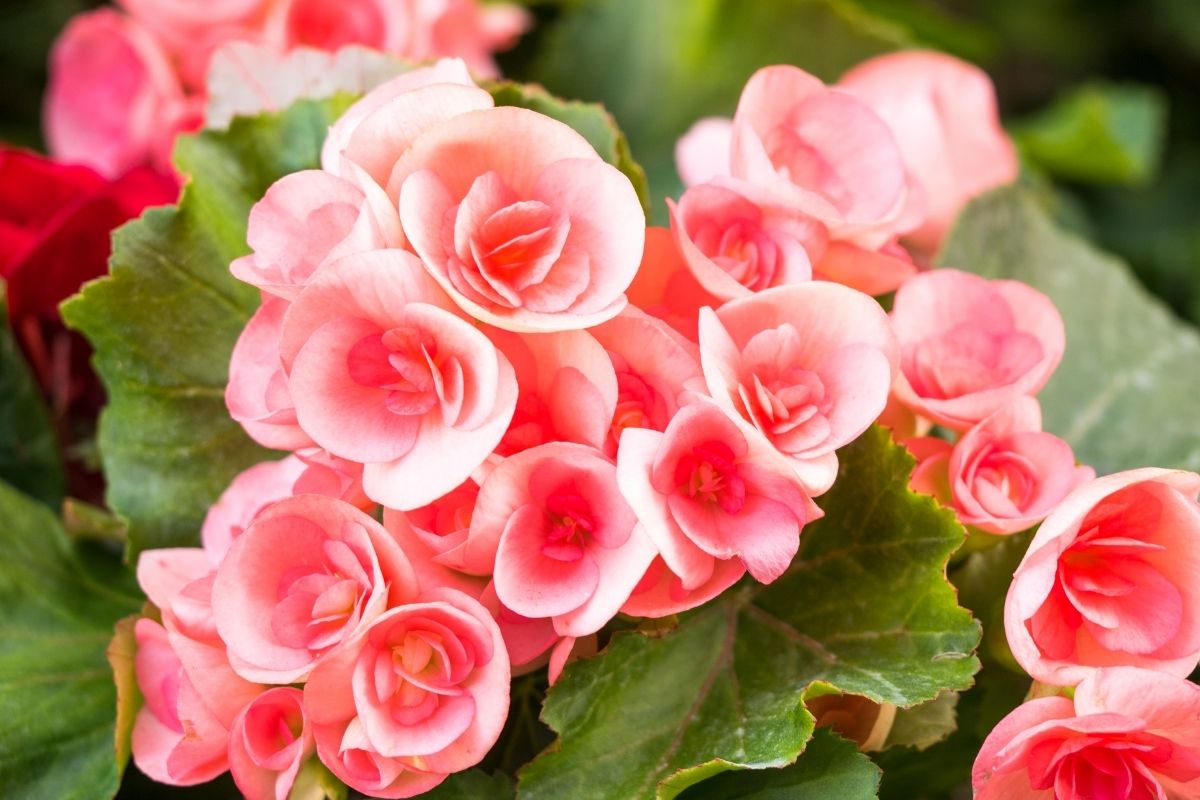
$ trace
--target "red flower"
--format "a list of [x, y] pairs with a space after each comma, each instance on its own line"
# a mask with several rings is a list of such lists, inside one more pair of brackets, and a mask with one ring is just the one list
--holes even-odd
[[57, 304], [78, 290], [83, 281], [105, 274], [110, 248], [110, 235], [113, 228], [138, 215], [146, 206], [174, 202], [178, 189], [175, 178], [140, 167], [110, 182], [88, 167], [60, 164], [33, 153], [0, 147], [0, 275], [8, 284], [8, 303], [15, 327], [21, 331], [23, 318], [33, 316], [48, 320], [58, 320]]

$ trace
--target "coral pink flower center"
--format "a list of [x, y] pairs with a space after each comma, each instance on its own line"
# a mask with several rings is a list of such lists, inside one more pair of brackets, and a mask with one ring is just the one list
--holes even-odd
[[458, 359], [453, 357], [439, 359], [436, 339], [426, 332], [414, 327], [394, 329], [361, 339], [354, 345], [347, 357], [347, 365], [351, 378], [361, 385], [375, 387], [387, 392], [385, 404], [390, 412], [403, 416], [422, 416], [440, 404], [454, 407], [462, 394], [462, 366]]
[[[1134, 734], [1122, 736], [1086, 736], [1046, 741], [1034, 747], [1029, 756], [1029, 771], [1031, 787], [1038, 790], [1054, 789], [1054, 797], [1085, 797], [1100, 800], [1129, 800], [1133, 798], [1151, 800], [1160, 796], [1160, 786], [1150, 769], [1161, 766], [1171, 759], [1174, 748], [1171, 743], [1156, 736]], [[1197, 773], [1193, 770], [1188, 770], [1192, 778]]]
[[272, 629], [280, 642], [288, 646], [316, 651], [323, 651], [339, 643], [346, 632], [353, 629], [361, 617], [366, 599], [372, 591], [371, 564], [369, 557], [347, 541], [329, 539], [323, 546], [323, 559], [320, 565], [306, 565], [290, 570], [282, 576], [278, 590], [279, 600], [272, 615]]
[[840, 211], [845, 212], [853, 205], [854, 197], [846, 183], [829, 162], [810, 144], [789, 125], [780, 125], [770, 132], [764, 142], [767, 153], [778, 174], [795, 184], [817, 192]]
[[699, 502], [716, 507], [729, 514], [736, 514], [744, 507], [746, 495], [745, 481], [739, 476], [732, 449], [722, 441], [710, 440], [692, 448], [691, 453], [680, 458], [675, 470], [675, 479], [682, 493]]
[[1025, 624], [1051, 658], [1065, 658], [1074, 654], [1077, 633], [1081, 628], [1109, 649], [1141, 654], [1152, 653], [1176, 637], [1183, 620], [1183, 598], [1179, 588], [1168, 579], [1154, 562], [1165, 547], [1153, 541], [1162, 517], [1162, 503], [1150, 492], [1134, 487], [1117, 494], [1091, 512], [1081, 525], [1082, 532], [1060, 558], [1055, 582], [1046, 603]]
[[554, 283], [554, 309], [541, 309], [549, 299], [541, 290], [562, 256], [571, 226], [570, 220], [565, 214], [538, 200], [521, 200], [495, 172], [489, 172], [477, 177], [460, 204], [452, 209], [453, 229], [447, 232], [457, 258], [451, 260], [449, 276], [459, 290], [470, 296], [479, 296], [500, 306], [518, 308], [532, 304], [542, 310], [561, 310], [573, 302], [587, 286], [586, 268], [549, 282]]
[[546, 499], [545, 510], [547, 525], [545, 539], [542, 549], [543, 554], [556, 560], [570, 562], [576, 561], [582, 557], [591, 539], [591, 535], [596, 527], [589, 504], [571, 481]]
[[[989, 511], [1000, 514], [1019, 512], [1027, 507], [1037, 487], [1037, 469], [1027, 458], [1013, 451], [1001, 449], [994, 442], [985, 447], [968, 472], [967, 481], [975, 487], [975, 495], [981, 499], [988, 501]], [[1004, 501], [1008, 508], [995, 508]]]
[[755, 222], [748, 220], [737, 220], [725, 228], [713, 223], [705, 224], [692, 235], [693, 240], [701, 251], [739, 283], [752, 290], [760, 290], [770, 285], [776, 273], [779, 257], [777, 244]]
[[283, 707], [276, 704], [259, 703], [251, 707], [247, 713], [245, 722], [247, 750], [255, 763], [264, 768], [276, 768], [275, 763], [303, 734], [303, 714], [299, 706]]
[[1012, 383], [1033, 368], [1044, 356], [1042, 345], [1036, 337], [1016, 330], [986, 330], [969, 323], [964, 323], [906, 348], [902, 364], [906, 376], [915, 391], [923, 397], [938, 399], [954, 398]]

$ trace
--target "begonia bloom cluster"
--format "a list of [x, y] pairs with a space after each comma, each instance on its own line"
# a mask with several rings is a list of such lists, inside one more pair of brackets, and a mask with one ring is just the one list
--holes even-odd
[[[262, 291], [262, 303], [233, 350], [226, 400], [230, 413], [257, 442], [292, 454], [241, 473], [210, 512], [199, 548], [145, 552], [138, 577], [162, 619], [138, 621], [137, 677], [147, 699], [135, 726], [134, 757], [151, 778], [177, 784], [204, 781], [228, 768], [247, 797], [284, 796], [304, 763], [315, 758], [350, 787], [375, 797], [412, 797], [482, 760], [505, 724], [511, 675], [547, 665], [553, 682], [569, 659], [591, 653], [615, 616], [664, 617], [700, 606], [741, 580], [771, 583], [786, 574], [838, 473], [838, 451], [883, 417], [940, 426], [957, 440], [903, 437], [920, 460], [912, 486], [940, 497], [968, 525], [1008, 535], [1045, 521], [1009, 594], [1014, 655], [1038, 679], [1088, 683], [1076, 699], [1033, 707], [1053, 743], [1093, 728], [1135, 734], [1163, 759], [1129, 756], [1130, 780], [1190, 782], [1194, 743], [1152, 718], [1092, 720], [1128, 664], [1184, 675], [1200, 657], [1198, 596], [1182, 577], [1196, 567], [1195, 475], [1150, 470], [1093, 481], [1065, 443], [1042, 429], [1036, 394], [1051, 378], [1065, 347], [1062, 321], [1049, 300], [1026, 285], [922, 266], [956, 212], [975, 192], [1012, 178], [1016, 165], [974, 68], [936, 56], [900, 54], [896, 72], [868, 63], [832, 88], [795, 67], [768, 67], [750, 78], [731, 124], [707, 121], [680, 142], [681, 173], [693, 184], [670, 208], [671, 229], [648, 228], [634, 185], [568, 125], [528, 109], [498, 106], [458, 60], [403, 73], [359, 100], [329, 130], [319, 168], [279, 179], [249, 214], [248, 254], [230, 265], [234, 276]], [[1087, 777], [1111, 757], [1078, 744], [1035, 775], [1021, 761], [1039, 745], [998, 755], [1015, 729], [1000, 726], [976, 773], [1036, 789]], [[962, 83], [989, 113], [943, 115], [937, 98]], [[920, 140], [931, 119], [954, 157], [939, 161]], [[881, 91], [878, 81], [915, 72], [910, 95]], [[890, 314], [870, 295], [896, 290]]]

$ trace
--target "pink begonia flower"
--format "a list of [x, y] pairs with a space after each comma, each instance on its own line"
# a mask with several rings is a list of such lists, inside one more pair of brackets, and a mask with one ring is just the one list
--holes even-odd
[[943, 237], [965, 203], [988, 189], [1014, 181], [1019, 169], [1015, 149], [1000, 124], [994, 88], [987, 74], [976, 66], [946, 54], [926, 51], [888, 53], [865, 61], [846, 73], [837, 85], [864, 101], [889, 125], [900, 147], [908, 171], [916, 177], [924, 192], [927, 216], [923, 225], [905, 235], [905, 240], [928, 256], [935, 253]]
[[361, 465], [340, 459], [317, 448], [305, 448], [281, 460], [258, 463], [238, 474], [208, 511], [201, 529], [202, 546], [213, 568], [219, 566], [234, 539], [241, 535], [259, 511], [275, 501], [298, 494], [321, 494], [344, 500], [364, 510], [368, 510], [374, 505], [361, 491]]
[[397, 249], [348, 256], [328, 265], [300, 294], [285, 318], [280, 347], [300, 427], [319, 445], [338, 457], [365, 464], [362, 479], [367, 496], [385, 505], [403, 510], [426, 505], [460, 484], [492, 453], [511, 421], [518, 390], [512, 366], [479, 329], [466, 320], [411, 254]]
[[826, 233], [824, 226], [812, 219], [790, 211], [762, 196], [756, 196], [752, 188], [728, 179], [692, 187], [684, 193], [677, 204], [668, 198], [672, 234], [691, 271], [701, 286], [722, 300], [746, 296], [769, 287], [808, 281], [813, 277], [809, 253], [824, 251]]
[[509, 707], [510, 665], [501, 634], [490, 614], [473, 598], [450, 589], [436, 589], [422, 595], [417, 602], [394, 608], [373, 622], [365, 634], [318, 666], [303, 689], [305, 709], [314, 728], [319, 756], [337, 777], [355, 789], [373, 797], [395, 798], [416, 796], [443, 781], [447, 774], [477, 765], [500, 736]]
[[1142, 800], [1186, 800], [1200, 795], [1200, 686], [1163, 673], [1130, 667], [1114, 667], [1097, 670], [1076, 687], [1073, 700], [1060, 696], [1037, 698], [1017, 707], [996, 726], [985, 741], [974, 763], [972, 778], [975, 800], [1105, 800], [1123, 798]]
[[580, 445], [559, 442], [541, 445], [508, 458], [489, 475], [480, 489], [465, 550], [467, 567], [481, 571], [493, 563], [496, 595], [504, 606], [527, 618], [551, 618], [559, 636], [581, 637], [598, 631], [622, 606], [657, 553], [617, 488], [616, 466], [597, 450]]
[[829, 226], [831, 238], [848, 240], [872, 250], [916, 223], [900, 149], [886, 123], [860, 100], [839, 89], [826, 87], [819, 79], [793, 66], [771, 66], [756, 71], [743, 89], [733, 121], [731, 152], [731, 174], [773, 193], [780, 202]]
[[790, 457], [813, 495], [826, 491], [836, 477], [837, 461], [834, 451], [858, 437], [884, 410], [897, 359], [897, 346], [884, 310], [867, 295], [834, 283], [814, 282], [769, 289], [700, 313], [700, 355], [710, 396], [730, 415], [758, 429], [779, 451]]
[[693, 187], [710, 181], [715, 178], [730, 175], [732, 169], [730, 161], [732, 147], [733, 123], [731, 119], [720, 117], [709, 117], [698, 120], [677, 142], [675, 149], [675, 161], [678, 172], [685, 187]]
[[721, 301], [703, 288], [689, 269], [687, 261], [679, 250], [669, 229], [649, 226], [645, 234], [645, 247], [641, 264], [627, 292], [628, 302], [647, 314], [663, 320], [688, 341], [697, 342], [697, 315], [700, 308], [707, 306], [719, 306]]
[[207, 674], [208, 682], [201, 686], [193, 685], [192, 675], [185, 671], [174, 645], [185, 639], [171, 636], [160, 624], [144, 618], [137, 621], [134, 628], [137, 644], [135, 675], [144, 702], [135, 719], [132, 735], [132, 755], [137, 767], [153, 780], [173, 785], [193, 785], [209, 781], [228, 769], [229, 730], [237, 711], [229, 712], [232, 705], [243, 706], [261, 689], [239, 679], [228, 670], [210, 669]]
[[823, 514], [808, 496], [789, 460], [752, 431], [749, 436], [714, 403], [698, 402], [680, 409], [663, 432], [629, 428], [622, 436], [618, 454], [617, 477], [618, 486], [670, 570], [680, 578], [681, 589], [692, 591], [712, 580], [717, 561], [736, 559], [760, 582], [771, 583], [785, 571], [798, 550], [802, 526]]
[[1029, 674], [1049, 685], [1075, 685], [1099, 667], [1118, 665], [1141, 666], [1186, 677], [1200, 662], [1200, 542], [1200, 508], [1195, 500], [1200, 490], [1200, 474], [1149, 468], [1113, 474], [1089, 482], [1068, 495], [1040, 527], [1013, 578], [1005, 603], [1005, 631], [1014, 657]]
[[247, 800], [287, 800], [301, 765], [315, 750], [314, 738], [303, 709], [303, 691], [293, 687], [277, 687], [268, 690], [249, 703], [235, 721], [231, 733], [229, 748], [230, 771], [237, 787]]
[[484, 332], [513, 365], [520, 389], [512, 421], [495, 452], [505, 457], [537, 445], [552, 441], [569, 441], [601, 448], [607, 438], [616, 407], [618, 390], [616, 374], [606, 351], [587, 331], [567, 331], [545, 334], [517, 334], [488, 327]]
[[646, 218], [629, 178], [601, 159], [586, 139], [567, 125], [525, 108], [503, 107], [457, 114], [420, 134], [393, 167], [386, 187], [390, 196], [399, 198], [400, 219], [409, 241], [432, 276], [462, 308], [477, 319], [507, 330], [536, 333], [589, 327], [614, 316], [627, 304], [624, 292], [633, 279], [642, 257]]
[[332, 174], [347, 177], [359, 171], [378, 187], [386, 186], [394, 165], [420, 135], [445, 120], [462, 113], [494, 107], [494, 101], [489, 92], [476, 86], [462, 59], [443, 59], [430, 66], [403, 73], [370, 91], [346, 110], [330, 128], [321, 152], [322, 169]]
[[[961, 523], [995, 534], [1011, 534], [1032, 527], [1052, 512], [1069, 492], [1096, 477], [1091, 467], [1076, 466], [1073, 450], [1066, 442], [1042, 430], [1040, 405], [1031, 397], [1018, 397], [969, 430], [954, 445], [939, 439], [928, 439], [909, 483], [913, 490], [930, 494], [955, 511]], [[906, 445], [918, 455], [910, 440]]]
[[515, 5], [496, 3], [483, 4], [477, 0], [280, 0], [272, 8], [266, 23], [266, 39], [286, 51], [302, 45], [331, 51], [354, 44], [397, 55], [409, 61], [420, 62], [444, 56], [460, 56], [473, 71], [485, 77], [497, 77], [498, 71], [490, 53], [511, 46], [529, 24], [529, 14]]
[[690, 393], [704, 393], [703, 377], [697, 348], [662, 321], [630, 305], [616, 317], [589, 331], [605, 349], [616, 373], [617, 389], [617, 406], [602, 449], [614, 460], [622, 431], [629, 427], [663, 430]]
[[322, 658], [366, 629], [368, 625], [388, 608], [412, 600], [418, 589], [413, 569], [393, 537], [375, 520], [343, 501], [320, 495], [302, 495], [278, 501], [259, 513], [243, 534], [235, 539], [219, 568], [213, 586], [213, 612], [217, 630], [228, 649], [230, 663], [242, 677], [260, 682], [282, 684], [302, 680]]
[[280, 357], [279, 342], [284, 318], [289, 306], [288, 301], [264, 293], [261, 304], [241, 332], [231, 354], [228, 380], [225, 391], [225, 402], [231, 417], [240, 424], [249, 436], [264, 447], [282, 450], [292, 450], [314, 445], [312, 439], [299, 426], [286, 374]]
[[692, 590], [684, 587], [682, 578], [671, 570], [661, 555], [656, 556], [628, 600], [621, 608], [622, 613], [637, 617], [660, 618], [695, 608], [712, 599], [741, 579], [747, 570], [740, 559], [717, 560], [710, 578]]
[[1009, 280], [990, 280], [950, 268], [918, 274], [906, 282], [895, 295], [891, 318], [901, 349], [900, 371], [893, 388], [898, 399], [918, 413], [952, 429], [962, 431], [989, 416], [1014, 397], [1034, 394], [1044, 386], [1063, 356], [1066, 333], [1060, 315], [1048, 297], [1025, 284]]
[[322, 264], [344, 255], [398, 246], [404, 242], [395, 213], [391, 212], [393, 229], [388, 228], [385, 214], [376, 215], [364, 194], [354, 183], [319, 170], [306, 170], [287, 175], [275, 182], [251, 209], [248, 222], [247, 242], [254, 252], [233, 261], [229, 269], [236, 278], [291, 302]]
[[184, 95], [168, 56], [151, 33], [131, 19], [107, 8], [74, 17], [55, 43], [50, 56], [50, 80], [45, 97], [44, 128], [50, 153], [58, 160], [89, 165], [108, 178], [115, 178], [135, 167], [147, 165], [166, 173], [172, 172], [170, 157], [176, 133], [200, 126], [199, 106]]

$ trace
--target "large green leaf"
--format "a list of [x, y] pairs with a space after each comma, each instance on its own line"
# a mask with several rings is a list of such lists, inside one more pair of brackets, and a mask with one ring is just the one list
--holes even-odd
[[876, 796], [881, 774], [879, 769], [852, 744], [826, 729], [818, 729], [801, 756], [794, 764], [784, 768], [751, 772], [725, 772], [690, 788], [680, 795], [680, 800], [863, 800]]
[[237, 472], [266, 457], [267, 452], [253, 443], [229, 416], [223, 398], [231, 349], [258, 302], [258, 291], [230, 276], [229, 261], [247, 252], [245, 236], [248, 211], [273, 181], [288, 173], [315, 166], [327, 126], [345, 104], [344, 100], [299, 103], [283, 114], [236, 120], [227, 132], [207, 132], [181, 139], [176, 152], [179, 169], [192, 176], [178, 207], [153, 210], [115, 232], [110, 276], [92, 282], [62, 307], [64, 319], [87, 336], [95, 349], [94, 363], [108, 390], [109, 402], [100, 419], [99, 442], [108, 484], [108, 505], [130, 521], [130, 557], [145, 548], [195, 544], [204, 513]]
[[678, 628], [658, 638], [635, 633], [618, 634], [601, 656], [571, 665], [549, 694], [542, 717], [561, 735], [556, 745], [520, 773], [522, 798], [672, 797], [690, 785], [725, 769], [779, 767], [794, 761], [811, 735], [813, 719], [802, 706], [804, 691], [817, 680], [883, 702], [909, 706], [933, 699], [941, 690], [966, 688], [979, 664], [972, 655], [980, 629], [966, 610], [958, 607], [944, 573], [948, 557], [964, 538], [961, 526], [929, 497], [912, 494], [906, 484], [914, 462], [906, 450], [891, 443], [887, 431], [875, 427], [843, 451], [839, 481], [821, 502], [827, 516], [805, 529], [797, 559], [787, 574], [768, 587], [747, 583], [683, 619]]
[[1019, 186], [993, 192], [976, 200], [963, 212], [939, 258], [940, 264], [965, 269], [992, 278], [1010, 278], [1023, 281], [1046, 293], [1058, 307], [1066, 325], [1067, 343], [1065, 357], [1040, 397], [1047, 429], [1071, 443], [1079, 459], [1103, 474], [1146, 465], [1200, 469], [1200, 427], [1189, 412], [1200, 398], [1200, 336], [1136, 283], [1125, 264], [1077, 237], [1057, 229], [1032, 194]]
[[0, 479], [56, 508], [62, 500], [65, 480], [55, 432], [38, 388], [8, 326], [7, 306], [2, 282], [0, 282]]
[[115, 743], [116, 688], [106, 654], [117, 620], [138, 610], [142, 601], [130, 575], [114, 558], [72, 543], [54, 516], [43, 506], [0, 483], [0, 546], [4, 554], [0, 562], [0, 733], [0, 797], [31, 800], [80, 800], [111, 797], [117, 789], [121, 767]]
[[664, 197], [677, 195], [680, 187], [673, 160], [674, 143], [699, 117], [732, 114], [742, 87], [755, 69], [775, 63], [796, 64], [831, 82], [860, 60], [909, 43], [902, 28], [872, 17], [843, 0], [598, 0], [570, 6], [545, 34], [542, 51], [529, 76], [558, 95], [603, 103], [611, 110], [630, 140], [633, 152], [650, 177], [652, 214], [660, 221], [665, 219]]
[[1165, 95], [1156, 88], [1142, 85], [1093, 82], [1080, 87], [1062, 97], [1042, 112], [1013, 126], [1014, 137], [1024, 157], [1055, 176], [1094, 183], [1136, 184], [1150, 180], [1157, 171], [1166, 134], [1167, 104]]

